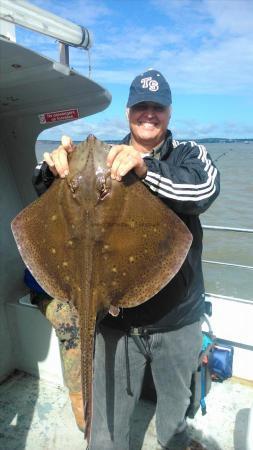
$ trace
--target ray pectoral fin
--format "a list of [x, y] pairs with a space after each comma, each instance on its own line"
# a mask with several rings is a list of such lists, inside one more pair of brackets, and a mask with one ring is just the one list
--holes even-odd
[[153, 239], [152, 243], [149, 247], [149, 251], [145, 243], [144, 253], [141, 254], [141, 257], [131, 262], [131, 273], [136, 273], [136, 276], [131, 278], [128, 283], [128, 288], [122, 297], [118, 302], [113, 304], [122, 307], [134, 307], [148, 300], [158, 293], [162, 288], [170, 282], [180, 269], [188, 253], [192, 240], [191, 235], [186, 228], [180, 224], [179, 228], [175, 231], [170, 230], [167, 237]]
[[18, 214], [11, 224], [13, 233], [21, 255], [25, 263], [44, 290], [52, 296], [64, 300], [68, 298], [68, 294], [63, 284], [57, 283], [57, 277], [59, 270], [56, 266], [63, 261], [62, 252], [59, 247], [57, 236], [59, 236], [59, 231], [56, 230], [59, 215], [57, 209], [59, 208], [48, 208], [47, 197], [46, 192], [45, 196], [41, 197]]
[[[126, 193], [125, 202], [117, 216], [113, 218], [113, 234], [110, 230], [110, 224], [103, 224], [105, 237], [101, 244], [100, 275], [99, 284], [101, 288], [101, 298], [110, 298], [112, 306], [131, 307], [139, 305], [152, 297], [166, 285], [177, 273], [184, 261], [192, 242], [192, 236], [185, 224], [167, 207], [158, 199], [151, 194], [143, 186], [144, 192], [139, 197], [134, 191], [134, 198]], [[131, 186], [126, 189], [131, 190]]]
[[166, 254], [157, 251], [156, 257], [152, 256], [148, 259], [149, 263], [145, 269], [143, 266], [143, 271], [136, 280], [129, 287], [129, 289], [123, 297], [118, 301], [117, 306], [126, 308], [127, 307], [133, 307], [145, 302], [155, 295], [172, 280], [172, 278], [176, 275], [184, 261], [190, 246], [191, 240], [184, 242], [178, 241], [173, 243], [173, 248], [171, 251], [167, 250]]
[[[18, 215], [12, 222], [12, 230], [20, 252], [25, 263], [43, 289], [51, 296], [63, 300], [68, 300], [73, 298], [73, 286], [80, 286], [79, 278], [79, 273], [76, 269], [76, 260], [81, 261], [81, 251], [79, 243], [81, 239], [76, 232], [75, 221], [75, 215], [71, 220], [71, 208], [67, 206], [71, 202], [69, 190], [64, 180], [56, 180], [46, 193], [18, 214]], [[61, 200], [62, 196], [66, 199], [63, 203]]]

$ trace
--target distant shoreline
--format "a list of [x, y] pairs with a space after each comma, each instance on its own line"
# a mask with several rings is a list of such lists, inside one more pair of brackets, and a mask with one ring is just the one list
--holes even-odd
[[[193, 141], [197, 143], [229, 143], [227, 144], [236, 143], [244, 143], [246, 144], [253, 143], [253, 138], [248, 138], [250, 139], [244, 138], [233, 139], [221, 138], [208, 138], [192, 139], [194, 138], [180, 139], [180, 138], [176, 140], [183, 141]], [[37, 143], [49, 143], [53, 144], [59, 142], [59, 140], [51, 140], [41, 139], [43, 140], [38, 140]], [[120, 140], [112, 140], [106, 139], [105, 142], [115, 143], [115, 144], [120, 142]], [[80, 140], [74, 140], [75, 143], [79, 143], [83, 141]]]

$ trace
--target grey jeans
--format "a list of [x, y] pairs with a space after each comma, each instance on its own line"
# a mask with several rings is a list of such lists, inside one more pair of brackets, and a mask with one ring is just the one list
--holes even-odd
[[[101, 326], [96, 338], [93, 398], [93, 415], [89, 450], [129, 450], [130, 420], [141, 391], [145, 368], [147, 361], [133, 337], [127, 336], [120, 331]], [[190, 399], [190, 386], [192, 374], [197, 368], [199, 354], [201, 349], [202, 341], [201, 326], [199, 321], [178, 330], [160, 333], [155, 333], [141, 339], [151, 357], [151, 368], [157, 395], [156, 420], [157, 439], [162, 448], [177, 449], [185, 449], [189, 443], [185, 419], [185, 415]]]

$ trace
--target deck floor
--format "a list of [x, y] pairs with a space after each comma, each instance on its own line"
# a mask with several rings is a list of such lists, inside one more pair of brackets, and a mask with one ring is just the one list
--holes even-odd
[[[86, 447], [83, 435], [76, 427], [68, 397], [67, 389], [47, 382], [21, 372], [17, 372], [0, 385], [0, 450], [79, 450]], [[204, 444], [210, 450], [246, 450], [246, 439], [249, 413], [253, 403], [253, 385], [249, 383], [242, 383], [235, 379], [231, 379], [221, 384], [214, 383], [207, 399], [207, 415], [203, 416], [198, 412], [194, 420], [189, 420], [192, 436]], [[155, 423], [155, 407], [153, 403], [141, 400], [138, 405], [133, 420], [131, 434], [131, 450], [159, 450], [156, 440]]]

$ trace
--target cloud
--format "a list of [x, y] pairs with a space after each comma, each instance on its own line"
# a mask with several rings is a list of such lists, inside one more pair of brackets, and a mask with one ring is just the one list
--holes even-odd
[[169, 0], [150, 0], [156, 11], [166, 15], [170, 21], [178, 30], [183, 28], [184, 34], [186, 38], [192, 40], [196, 35], [200, 35], [204, 33], [208, 36], [219, 37], [246, 35], [252, 35], [253, 3], [249, 0]]
[[177, 120], [174, 126], [174, 122], [172, 122], [171, 127], [172, 133], [176, 139], [196, 139], [202, 137], [208, 137], [212, 136], [216, 137], [220, 131], [220, 125], [217, 123], [202, 123], [192, 119], [186, 120]]
[[[180, 92], [199, 93], [223, 93], [246, 92], [252, 88], [252, 78], [253, 54], [251, 50], [253, 29], [250, 25], [253, 21], [253, 7], [251, 2], [239, 1], [231, 1], [227, 9], [228, 1], [194, 1], [184, 0], [178, 1], [152, 0], [153, 6], [161, 13], [168, 15], [168, 25], [164, 26], [165, 20], [161, 21], [162, 25], [155, 24], [156, 18], [154, 13], [154, 24], [146, 28], [121, 26], [121, 28], [114, 27], [113, 32], [103, 36], [103, 43], [99, 39], [93, 53], [93, 60], [96, 67], [96, 74], [102, 82], [112, 81], [121, 84], [127, 82], [133, 78], [133, 71], [129, 68], [134, 66], [134, 74], [142, 71], [148, 64], [161, 70], [169, 79], [174, 88]], [[110, 61], [112, 62], [113, 70], [106, 70]], [[237, 15], [241, 24], [238, 24]]]
[[113, 10], [108, 7], [105, 2], [102, 1], [96, 2], [96, 6], [92, 0], [75, 0], [70, 4], [64, 0], [58, 0], [54, 2], [51, 0], [33, 0], [33, 4], [41, 8], [49, 11], [61, 17], [71, 21], [75, 23], [86, 27], [90, 26], [107, 17], [113, 15]]
[[56, 127], [46, 130], [39, 135], [38, 139], [41, 140], [55, 140], [60, 141], [62, 135], [67, 135], [73, 138], [73, 140], [82, 140], [86, 138], [89, 134], [94, 134], [98, 138], [102, 140], [119, 140], [123, 138], [129, 131], [128, 124], [126, 120], [116, 117], [106, 119], [98, 120], [98, 122], [92, 121], [92, 119], [82, 119], [72, 122], [60, 125]]
[[103, 119], [97, 122], [88, 122], [84, 119], [83, 121], [79, 121], [73, 124], [72, 128], [73, 132], [78, 140], [78, 135], [82, 139], [89, 134], [94, 134], [97, 138], [105, 140], [112, 139], [120, 139], [124, 137], [128, 132], [128, 126], [127, 121], [116, 117], [111, 117], [113, 118]]
[[244, 36], [246, 33], [249, 37], [253, 35], [252, 20], [253, 22], [253, 4], [251, 0], [229, 1], [229, 8], [226, 0], [218, 1], [216, 2], [212, 0], [206, 0], [204, 3], [207, 11], [213, 19], [214, 27], [211, 28], [210, 32], [215, 35], [221, 35], [228, 34], [235, 36]]
[[[129, 132], [128, 121], [116, 116], [111, 118], [101, 119], [97, 118], [97, 121], [91, 118], [87, 118], [78, 120], [49, 129], [40, 134], [38, 140], [53, 140], [60, 141], [62, 135], [68, 135], [75, 141], [82, 141], [90, 134], [94, 134], [98, 139], [105, 140], [121, 140]], [[209, 137], [240, 138], [250, 137], [253, 133], [253, 125], [241, 122], [229, 121], [216, 121], [202, 122], [198, 120], [189, 118], [190, 119], [171, 121], [170, 128], [175, 139], [195, 139]]]
[[171, 128], [173, 134], [176, 139], [195, 139], [209, 137], [234, 138], [232, 139], [241, 138], [246, 138], [252, 136], [253, 132], [253, 125], [248, 125], [241, 122], [228, 121], [203, 123], [192, 119], [187, 120], [178, 120], [175, 124], [172, 121]]
[[[94, 45], [91, 50], [92, 78], [108, 88], [113, 93], [113, 105], [103, 114], [48, 130], [44, 136], [60, 139], [61, 134], [68, 133], [78, 139], [82, 139], [91, 132], [103, 139], [119, 139], [127, 133], [128, 127], [124, 119], [116, 116], [118, 110], [123, 116], [124, 100], [127, 88], [135, 75], [150, 67], [160, 69], [168, 79], [175, 94], [202, 94], [203, 102], [209, 102], [210, 98], [203, 95], [217, 94], [217, 111], [221, 107], [222, 112], [217, 119], [215, 113], [209, 112], [210, 121], [204, 124], [203, 120], [176, 121], [174, 131], [177, 136], [198, 137], [210, 135], [214, 136], [241, 137], [252, 134], [252, 126], [243, 124], [243, 113], [246, 123], [249, 122], [249, 105], [253, 103], [253, 81], [252, 77], [253, 57], [252, 47], [253, 33], [253, 1], [243, 0], [138, 0], [131, 9], [132, 2], [104, 1], [95, 2], [91, 0], [73, 0], [71, 6], [63, 0], [33, 0], [34, 4], [74, 22], [87, 26], [94, 35]], [[23, 30], [17, 31], [24, 45], [46, 55], [52, 59], [59, 60], [58, 47], [53, 39]], [[88, 74], [88, 61], [87, 52], [80, 49], [70, 48], [70, 65], [84, 75]], [[228, 110], [226, 100], [231, 94], [239, 99], [239, 111]], [[221, 120], [222, 115], [233, 119], [240, 115], [241, 122]], [[198, 117], [194, 103], [192, 117]], [[179, 114], [184, 117], [184, 108]], [[108, 118], [111, 113], [114, 117]], [[231, 98], [228, 104], [232, 104]]]
[[183, 49], [174, 55], [165, 51], [161, 52], [159, 63], [163, 71], [167, 74], [168, 59], [173, 60], [174, 62], [171, 72], [168, 76], [175, 89], [184, 93], [220, 93], [224, 94], [227, 93], [246, 92], [252, 88], [252, 78], [250, 69], [253, 65], [253, 55], [250, 51], [251, 43], [243, 38], [237, 38], [213, 47], [206, 45], [199, 49]]
[[146, 27], [135, 26], [121, 26], [120, 33], [118, 28], [104, 37], [103, 43], [98, 42], [95, 49], [98, 60], [111, 60], [118, 59], [127, 61], [146, 61], [151, 58], [153, 59], [157, 51], [161, 51], [165, 44], [168, 45], [178, 45], [182, 40], [180, 35], [168, 30], [165, 26], [153, 26], [148, 31]]
[[233, 136], [238, 137], [248, 137], [253, 135], [253, 125], [251, 124], [247, 124], [240, 122], [236, 122], [228, 121], [224, 123], [223, 128], [223, 129], [225, 133], [230, 135], [233, 134]]
[[[74, 0], [71, 7], [62, 0], [53, 1], [49, 0], [34, 0], [35, 4], [56, 13], [65, 18], [90, 27], [94, 37], [94, 46], [91, 50], [92, 73], [94, 78], [102, 83], [129, 84], [135, 75], [150, 67], [154, 67], [162, 71], [169, 79], [173, 89], [181, 93], [217, 93], [230, 94], [235, 92], [246, 94], [253, 90], [252, 72], [253, 62], [252, 42], [253, 36], [253, 5], [252, 1], [202, 0], [152, 0], [145, 2], [146, 8], [150, 7], [153, 14], [152, 19], [147, 22], [138, 21], [137, 17], [144, 13], [142, 0], [136, 3], [133, 20], [126, 16], [126, 6], [110, 8], [107, 2], [95, 2]], [[88, 62], [87, 53], [79, 49], [70, 49], [70, 63], [78, 72], [88, 75]], [[40, 36], [29, 41], [35, 50], [45, 52], [51, 59], [58, 58], [58, 50], [53, 41], [49, 47], [49, 40]], [[29, 40], [28, 35], [24, 32], [25, 43]]]

